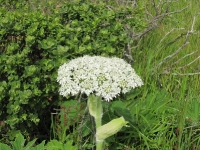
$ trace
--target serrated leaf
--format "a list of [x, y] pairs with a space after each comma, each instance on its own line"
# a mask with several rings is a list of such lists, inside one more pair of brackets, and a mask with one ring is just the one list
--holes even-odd
[[38, 145], [32, 148], [31, 150], [44, 150], [45, 148], [45, 144], [44, 146], [45, 142], [46, 141], [41, 141], [43, 142]]
[[132, 116], [130, 112], [126, 107], [126, 104], [121, 101], [114, 101], [111, 106], [111, 108], [114, 112], [114, 113], [118, 115], [116, 116], [123, 116], [125, 119], [126, 120], [130, 122], [132, 121]]
[[0, 143], [0, 149], [3, 150], [12, 150], [9, 146], [3, 143]]
[[47, 142], [46, 149], [49, 150], [65, 150], [63, 148], [63, 144], [60, 142], [56, 140], [51, 140], [48, 144]]
[[11, 143], [14, 149], [17, 150], [22, 150], [24, 146], [25, 140], [22, 134], [20, 132], [16, 137], [15, 141]]
[[73, 142], [74, 141], [71, 140], [67, 141], [64, 145], [64, 150], [77, 150], [78, 149], [77, 145], [73, 146]]
[[35, 141], [38, 139], [35, 139], [29, 142], [28, 143], [24, 148], [24, 150], [30, 150], [31, 148], [35, 143]]

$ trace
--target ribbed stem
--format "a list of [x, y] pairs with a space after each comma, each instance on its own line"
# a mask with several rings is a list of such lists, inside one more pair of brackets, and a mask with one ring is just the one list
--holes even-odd
[[[101, 126], [102, 125], [101, 122], [103, 112], [102, 111], [102, 106], [101, 102], [102, 98], [98, 96], [93, 95], [89, 95], [88, 100], [88, 106], [90, 115], [94, 117], [95, 121], [96, 129], [97, 132], [97, 128]], [[96, 138], [96, 150], [102, 150], [103, 142], [104, 141], [98, 141]]]
[[103, 145], [103, 141], [96, 141], [96, 150], [102, 150]]

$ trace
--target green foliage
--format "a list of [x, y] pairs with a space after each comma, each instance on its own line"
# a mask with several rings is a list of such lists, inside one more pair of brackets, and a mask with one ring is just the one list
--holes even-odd
[[[189, 149], [193, 147], [198, 147], [199, 143], [199, 134], [198, 129], [199, 125], [199, 121], [191, 120], [188, 117], [188, 112], [186, 116], [182, 111], [183, 110], [191, 113], [191, 109], [195, 105], [188, 103], [184, 104], [189, 108], [182, 107], [181, 102], [174, 99], [164, 90], [156, 90], [146, 96], [145, 99], [133, 101], [134, 92], [127, 96], [125, 101], [118, 100], [112, 102], [108, 107], [105, 103], [104, 107], [107, 111], [103, 117], [104, 123], [111, 119], [121, 116], [123, 116], [128, 122], [129, 127], [123, 128], [118, 134], [113, 137], [108, 138], [106, 145], [109, 149], [123, 149], [127, 148], [138, 149], [161, 149], [164, 147], [167, 149], [172, 149], [179, 145], [184, 149]], [[187, 119], [181, 124], [181, 118]], [[182, 124], [183, 128], [181, 133], [180, 129]], [[200, 104], [198, 101], [198, 105]]]
[[3, 150], [43, 150], [44, 148], [45, 141], [42, 142], [36, 146], [34, 146], [36, 141], [36, 139], [33, 140], [29, 142], [25, 145], [25, 141], [26, 141], [21, 133], [17, 135], [15, 139], [15, 141], [13, 141], [9, 144], [11, 144], [11, 146], [9, 146], [3, 143], [0, 143], [0, 148]]
[[57, 139], [59, 140], [55, 143], [58, 143], [58, 141], [62, 143], [67, 143], [64, 145], [69, 145], [70, 141], [74, 145], [72, 148], [79, 147], [87, 149], [87, 148], [91, 148], [94, 144], [90, 144], [91, 142], [90, 138], [92, 138], [91, 129], [91, 121], [86, 118], [85, 117], [85, 112], [87, 105], [85, 101], [81, 102], [77, 102], [79, 101], [73, 99], [69, 99], [68, 101], [61, 102], [60, 105], [60, 109], [55, 109], [58, 111], [54, 114], [52, 114], [52, 121], [51, 128], [52, 132], [51, 137], [53, 139]]
[[[93, 4], [92, 2], [82, 1], [66, 2], [60, 3], [58, 8], [55, 3], [50, 2], [46, 4], [49, 8], [33, 7], [38, 4], [21, 1], [12, 2], [8, 0], [2, 2], [3, 7], [0, 8], [0, 72], [1, 75], [0, 80], [0, 103], [1, 107], [0, 114], [1, 120], [5, 122], [8, 131], [13, 132], [20, 130], [24, 133], [36, 133], [41, 132], [40, 128], [45, 129], [45, 134], [49, 134], [48, 129], [50, 125], [50, 112], [52, 105], [57, 104], [61, 97], [58, 96], [58, 86], [56, 82], [57, 70], [59, 66], [70, 59], [86, 54], [91, 55], [101, 55], [122, 57], [127, 43], [131, 41], [125, 28], [125, 25], [130, 25], [138, 31], [144, 27], [145, 23], [141, 21], [139, 13], [142, 13], [143, 9], [132, 9], [130, 8], [117, 10], [108, 8], [104, 3]], [[38, 128], [38, 123], [42, 127]], [[135, 13], [138, 15], [132, 15]]]
[[[129, 39], [127, 35], [129, 35], [125, 29], [125, 24], [128, 25], [132, 23], [136, 23], [139, 19], [131, 16], [135, 10], [131, 11], [131, 7], [125, 11], [123, 10], [107, 9], [106, 4], [102, 3], [96, 4], [95, 5], [92, 3], [88, 4], [81, 1], [77, 3], [71, 3], [61, 8], [61, 12], [64, 23], [68, 22], [70, 20], [71, 23], [66, 25], [65, 30], [70, 34], [67, 34], [70, 40], [66, 41], [69, 46], [69, 49], [73, 49], [73, 51], [68, 51], [72, 53], [85, 53], [95, 55], [105, 55], [122, 57], [124, 47], [127, 43]], [[142, 24], [137, 27], [143, 28]], [[132, 26], [135, 27], [137, 26]]]
[[77, 146], [75, 145], [74, 147], [72, 143], [74, 142], [72, 141], [67, 141], [67, 142], [63, 144], [63, 143], [56, 140], [51, 140], [50, 143], [49, 141], [45, 147], [45, 150], [77, 150]]
[[15, 138], [15, 140], [10, 143], [11, 146], [6, 145], [8, 144], [0, 143], [0, 148], [3, 150], [77, 150], [77, 146], [75, 145], [73, 145], [73, 141], [67, 141], [67, 142], [63, 144], [63, 143], [56, 140], [53, 140], [49, 141], [45, 146], [45, 141], [43, 141], [39, 144], [37, 145], [35, 144], [36, 140], [36, 139], [33, 140], [28, 142], [26, 145], [26, 141], [21, 133], [19, 133]]
[[[58, 138], [60, 140], [58, 141], [64, 142], [69, 139], [73, 139], [73, 137], [71, 137], [70, 138], [70, 133], [73, 136], [73, 133], [74, 135], [76, 131], [75, 128], [78, 123], [83, 115], [83, 111], [86, 106], [86, 104], [84, 103], [77, 103], [77, 101], [75, 100], [67, 100], [69, 101], [62, 102], [60, 105], [61, 109], [57, 110], [57, 113], [54, 115], [52, 115], [52, 125], [51, 123], [52, 130], [52, 134], [54, 139]], [[72, 127], [74, 128], [71, 128]]]

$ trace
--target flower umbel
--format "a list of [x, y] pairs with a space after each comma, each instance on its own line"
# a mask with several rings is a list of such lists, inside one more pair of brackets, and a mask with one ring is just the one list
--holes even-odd
[[130, 90], [143, 85], [141, 78], [137, 75], [131, 65], [127, 63], [122, 59], [114, 57], [110, 58], [99, 56], [86, 56], [80, 57], [72, 60], [59, 67], [57, 81], [61, 86], [59, 90], [60, 95], [65, 96], [69, 94], [74, 95], [78, 94], [79, 92], [84, 93], [89, 96], [90, 94], [94, 94], [102, 97], [107, 101], [111, 100], [122, 92], [122, 93], [126, 93]]

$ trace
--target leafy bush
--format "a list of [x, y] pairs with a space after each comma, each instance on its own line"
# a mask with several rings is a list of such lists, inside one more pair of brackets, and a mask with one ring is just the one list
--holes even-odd
[[[1, 107], [0, 114], [1, 121], [6, 123], [6, 130], [14, 132], [18, 130], [36, 135], [40, 132], [49, 133], [51, 106], [57, 103], [60, 98], [57, 93], [58, 87], [56, 80], [58, 66], [71, 59], [85, 54], [92, 55], [101, 55], [122, 57], [126, 46], [131, 40], [124, 26], [131, 26], [135, 31], [139, 31], [144, 27], [145, 23], [140, 19], [143, 9], [134, 9], [127, 7], [127, 9], [114, 8], [110, 9], [103, 3], [95, 4], [91, 2], [81, 1], [60, 3], [58, 7], [52, 6], [50, 13], [39, 7], [34, 7], [34, 9], [30, 9], [30, 4], [21, 1], [12, 3], [8, 1], [1, 2], [5, 7], [0, 7], [0, 75], [0, 94], [0, 103]], [[39, 127], [36, 126], [40, 123]]]

